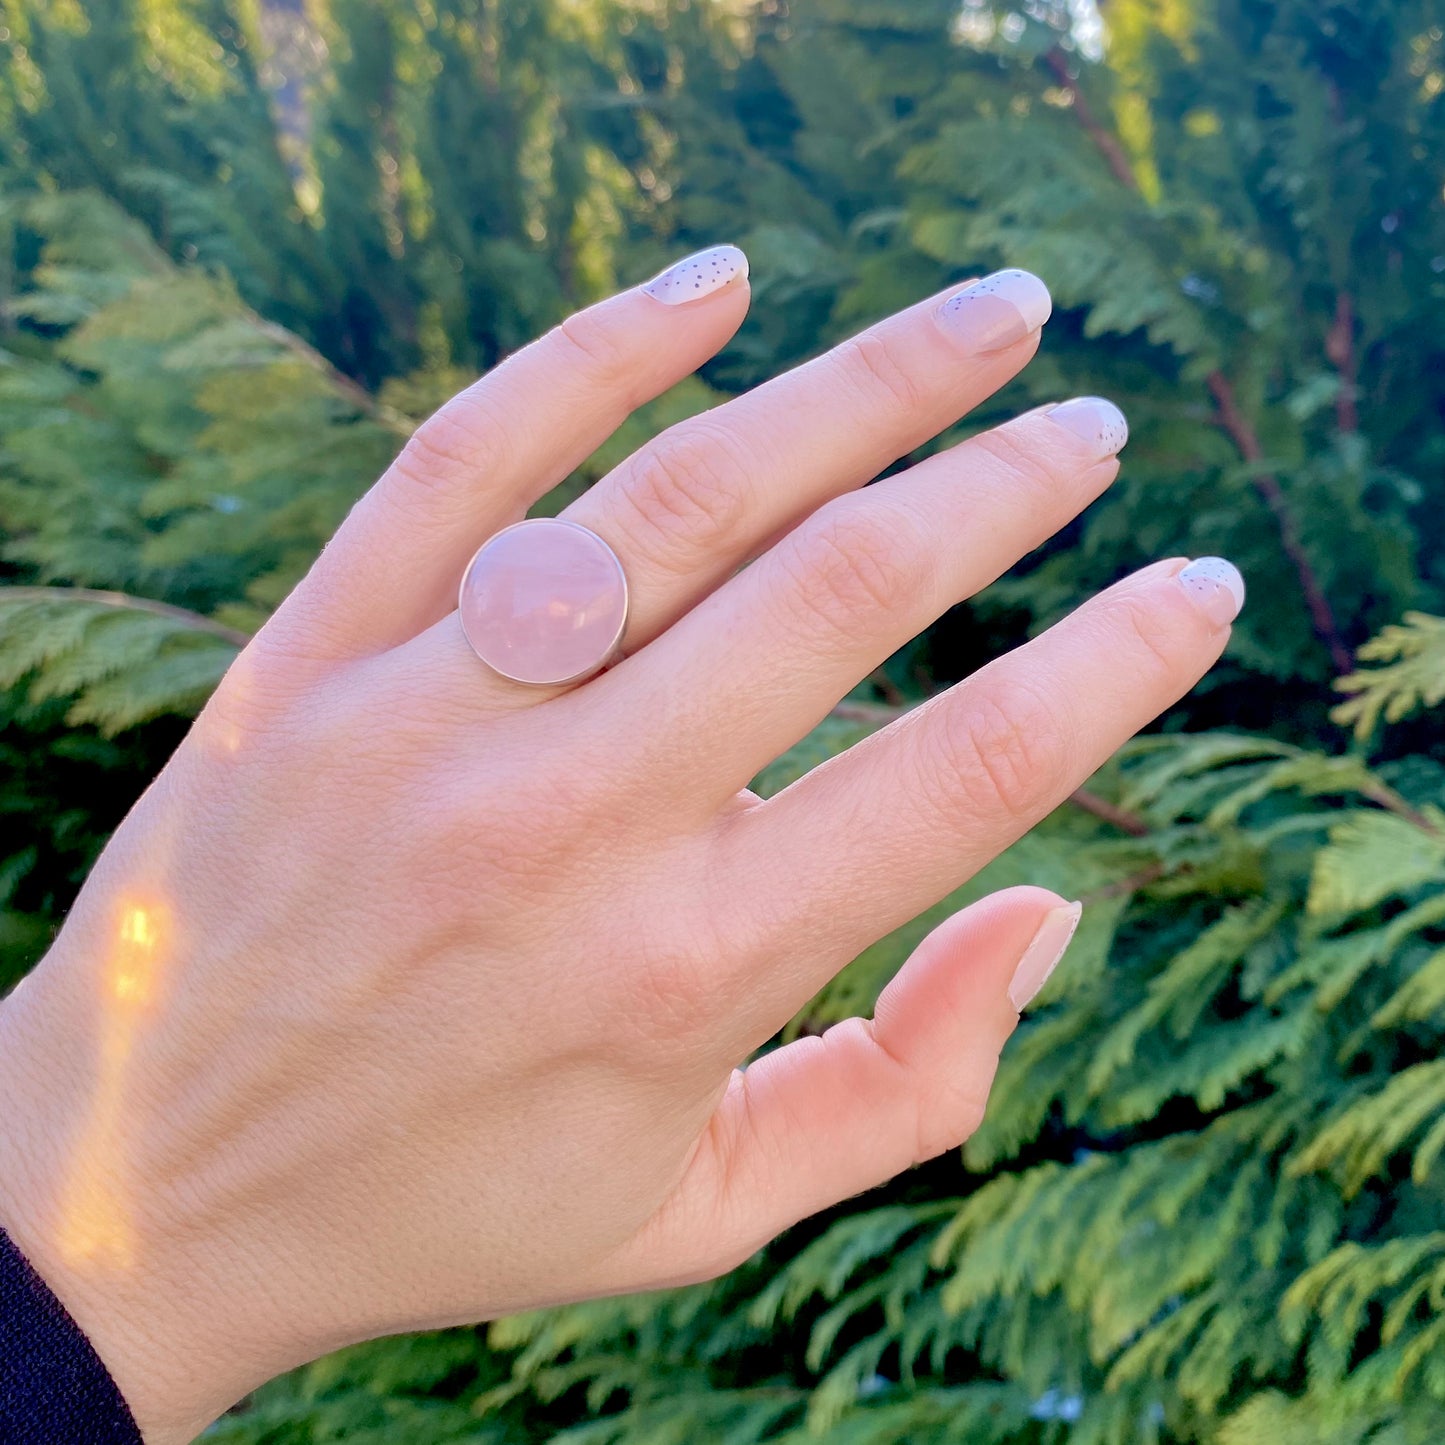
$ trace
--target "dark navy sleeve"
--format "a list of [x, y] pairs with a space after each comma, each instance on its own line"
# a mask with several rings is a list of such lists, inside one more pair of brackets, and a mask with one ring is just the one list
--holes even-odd
[[0, 1445], [144, 1445], [130, 1410], [89, 1340], [7, 1235], [0, 1228]]

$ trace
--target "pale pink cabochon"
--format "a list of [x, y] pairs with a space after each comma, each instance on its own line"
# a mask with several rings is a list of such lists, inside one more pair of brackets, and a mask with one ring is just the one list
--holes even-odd
[[531, 684], [557, 684], [577, 680], [597, 670], [613, 653], [622, 636], [627, 614], [627, 586], [619, 559], [599, 536], [578, 524], [554, 518], [532, 518], [501, 530], [480, 549], [464, 573], [459, 600], [460, 620], [468, 641], [484, 662], [509, 678]]

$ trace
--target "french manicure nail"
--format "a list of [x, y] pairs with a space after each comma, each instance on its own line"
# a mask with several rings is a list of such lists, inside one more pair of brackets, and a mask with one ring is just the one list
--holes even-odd
[[1021, 958], [1008, 988], [1008, 996], [1015, 1011], [1021, 1013], [1040, 991], [1063, 956], [1075, 932], [1082, 914], [1082, 902], [1075, 901], [1052, 909], [1047, 913]]
[[1193, 560], [1177, 574], [1177, 580], [1184, 588], [1194, 603], [1218, 626], [1228, 625], [1238, 616], [1244, 605], [1246, 590], [1242, 575], [1235, 566], [1223, 558], [1210, 556]]
[[740, 276], [747, 277], [749, 267], [745, 254], [735, 245], [724, 245], [698, 252], [675, 263], [641, 288], [645, 293], [668, 305], [676, 305], [702, 299], [720, 290]]
[[944, 324], [962, 335], [972, 351], [985, 354], [1005, 350], [1041, 328], [1051, 315], [1052, 301], [1046, 285], [1037, 277], [1023, 270], [1012, 269], [998, 272], [977, 281], [943, 302], [938, 312]]
[[1072, 399], [1049, 408], [1045, 414], [1054, 422], [1090, 444], [1100, 459], [1114, 455], [1123, 448], [1128, 439], [1128, 425], [1123, 413], [1112, 402], [1100, 397], [1087, 396]]

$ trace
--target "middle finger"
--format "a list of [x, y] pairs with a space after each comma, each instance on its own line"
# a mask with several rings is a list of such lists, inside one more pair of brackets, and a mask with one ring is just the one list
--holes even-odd
[[756, 551], [829, 498], [858, 487], [898, 458], [942, 431], [1012, 378], [1031, 359], [1052, 305], [1044, 282], [1022, 270], [1005, 270], [891, 316], [815, 359], [730, 402], [669, 428], [559, 514], [598, 532], [618, 553], [628, 574], [629, 612], [624, 651], [632, 654], [656, 637]]

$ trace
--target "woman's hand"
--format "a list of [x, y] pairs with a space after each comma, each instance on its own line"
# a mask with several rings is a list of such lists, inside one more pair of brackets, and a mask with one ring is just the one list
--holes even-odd
[[877, 1011], [735, 1068], [865, 945], [934, 904], [1044, 815], [1214, 662], [1243, 593], [1231, 568], [1163, 560], [1087, 602], [1069, 618], [764, 802], [745, 785], [899, 646], [1038, 545], [1110, 485], [1125, 432], [1117, 411], [1092, 399], [1025, 415], [864, 490], [860, 485], [993, 392], [1032, 357], [1049, 304], [1042, 283], [1016, 272], [914, 307], [754, 392], [664, 432], [566, 510], [610, 542], [628, 570], [633, 604], [622, 662], [573, 688], [529, 689], [492, 674], [467, 647], [453, 607], [466, 559], [588, 456], [633, 408], [696, 368], [739, 326], [749, 299], [742, 254], [725, 247], [572, 318], [456, 398], [423, 426], [228, 675], [183, 745], [113, 838], [49, 956], [0, 1011], [0, 1220], [96, 1343], [152, 1442], [180, 1442], [265, 1378], [348, 1341], [598, 1294], [699, 1280], [728, 1269], [790, 1223], [960, 1143], [978, 1124], [1000, 1049], [1070, 933], [1078, 911], [1041, 888], [1000, 893], [937, 927], [882, 996]]

